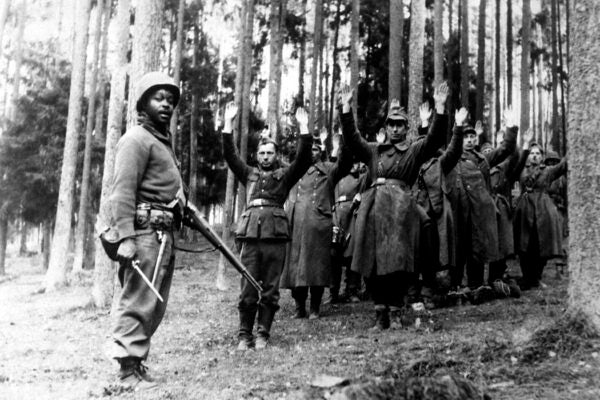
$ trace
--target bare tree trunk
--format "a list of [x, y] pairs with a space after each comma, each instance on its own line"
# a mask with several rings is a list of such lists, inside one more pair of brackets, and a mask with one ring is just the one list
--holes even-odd
[[48, 269], [50, 257], [50, 247], [52, 231], [52, 224], [50, 220], [45, 220], [42, 225], [43, 225], [42, 253], [42, 262], [43, 270], [45, 271]]
[[486, 0], [480, 0], [479, 9], [478, 34], [477, 72], [476, 93], [476, 105], [475, 120], [483, 120], [483, 114], [485, 102], [484, 100], [485, 78], [485, 50], [486, 28]]
[[306, 65], [306, 38], [307, 34], [306, 29], [306, 24], [307, 0], [302, 0], [301, 7], [302, 24], [301, 28], [300, 49], [299, 61], [298, 92], [298, 97], [297, 101], [300, 106], [304, 106], [305, 91], [304, 80]]
[[562, 38], [560, 20], [561, 22], [560, 5], [561, 4], [557, 4], [557, 24], [558, 46], [558, 58], [559, 62], [558, 64], [559, 70], [558, 77], [558, 81], [560, 89], [561, 120], [560, 144], [560, 148], [556, 149], [561, 155], [566, 155], [566, 115], [565, 92], [565, 87], [563, 83], [563, 76], [564, 70], [562, 46]]
[[160, 70], [160, 58], [162, 31], [164, 0], [143, 0], [145, 1], [136, 2], [135, 21], [133, 29], [133, 39], [131, 59], [130, 76], [129, 86], [130, 100], [128, 103], [127, 126], [128, 128], [134, 125], [136, 121], [136, 103], [137, 93], [135, 92], [137, 83], [142, 76], [148, 72]]
[[10, 6], [11, 1], [9, 0], [4, 0], [0, 5], [0, 59], [2, 58], [3, 54], [3, 34], [7, 17]]
[[12, 92], [7, 115], [8, 120], [14, 120], [16, 116], [18, 97], [19, 99], [19, 94], [21, 79], [21, 68], [23, 57], [23, 38], [26, 19], [26, 0], [23, 0], [20, 4], [17, 13], [17, 28], [14, 40], [15, 44], [15, 48], [13, 57], [14, 61], [14, 70]]
[[45, 291], [55, 290], [67, 284], [67, 257], [70, 241], [72, 215], [73, 211], [73, 192], [74, 188], [77, 157], [78, 141], [81, 125], [82, 100], [84, 91], [86, 60], [86, 54], [88, 39], [88, 25], [91, 4], [91, 0], [82, 0], [77, 2], [77, 16], [75, 24], [75, 42], [68, 111], [66, 135], [61, 174], [58, 203], [49, 265], [45, 280]]
[[389, 0], [389, 7], [389, 66], [388, 89], [388, 100], [390, 103], [392, 99], [401, 99], [402, 56], [403, 20], [403, 0]]
[[512, 0], [507, 0], [506, 5], [507, 3], [506, 27], [507, 31], [506, 36], [506, 50], [507, 54], [506, 69], [506, 77], [507, 97], [506, 102], [507, 106], [512, 106], [512, 84], [513, 74], [512, 65], [513, 61], [512, 48], [513, 44], [512, 25]]
[[4, 215], [0, 215], [0, 276], [6, 275], [5, 261], [6, 259], [6, 250], [8, 238], [8, 218]]
[[[501, 46], [501, 17], [500, 19], [501, 11], [501, 0], [496, 0], [495, 5], [495, 20], [496, 24], [495, 29], [495, 58], [494, 85], [495, 105], [494, 109], [495, 117], [495, 133], [501, 129], [501, 116], [500, 93], [500, 76], [501, 72], [500, 68]], [[495, 134], [494, 136], [494, 144], [495, 142]]]
[[[192, 97], [190, 119], [190, 142], [189, 155], [190, 159], [189, 178], [189, 199], [192, 203], [197, 204], [197, 177], [198, 155], [198, 121], [199, 95], [197, 92], [197, 86], [192, 89]], [[202, 18], [195, 18], [192, 47], [193, 51], [192, 56], [192, 69], [196, 69], [198, 65], [198, 49], [200, 41], [199, 38], [200, 33], [199, 28]], [[193, 239], [195, 235], [192, 233], [188, 239]]]
[[[237, 65], [237, 70], [235, 82], [235, 91], [234, 100], [238, 108], [238, 115], [241, 115], [242, 103], [243, 82], [245, 63], [244, 41], [246, 29], [248, 9], [250, 0], [244, 0], [240, 16], [240, 24], [238, 40], [239, 46], [237, 53], [238, 54]], [[234, 203], [235, 195], [235, 177], [231, 169], [228, 169], [226, 187], [226, 192], [222, 223], [222, 240], [227, 244], [231, 237], [231, 228], [234, 222], [235, 207]], [[216, 287], [220, 290], [226, 290], [228, 286], [225, 276], [225, 260], [223, 255], [220, 255], [217, 270]], [[238, 118], [234, 127], [235, 143], [238, 143], [241, 129], [240, 118]]]
[[600, 101], [600, 41], [597, 34], [597, 24], [600, 19], [600, 3], [594, 0], [578, 0], [571, 10], [572, 23], [570, 36], [574, 43], [585, 44], [574, 46], [571, 52], [572, 60], [570, 72], [570, 101], [568, 127], [570, 133], [567, 137], [569, 152], [568, 192], [578, 194], [570, 197], [568, 204], [569, 224], [569, 267], [570, 273], [568, 307], [573, 314], [588, 319], [596, 330], [600, 333], [600, 248], [598, 244], [600, 240], [600, 204], [597, 200], [597, 196], [600, 191], [598, 176], [600, 176], [600, 142], [597, 137], [600, 127], [600, 119], [597, 108]]
[[280, 142], [281, 130], [279, 124], [279, 114], [280, 92], [282, 72], [281, 70], [282, 60], [283, 41], [285, 25], [286, 4], [286, 0], [279, 0], [271, 2], [270, 28], [270, 33], [271, 37], [270, 44], [270, 58], [269, 75], [268, 98], [268, 123], [270, 136]]
[[329, 124], [328, 128], [329, 132], [333, 132], [335, 101], [335, 97], [336, 91], [340, 77], [340, 68], [338, 64], [338, 44], [341, 13], [341, 0], [337, 0], [336, 13], [334, 20], [334, 34], [332, 46], [332, 74], [330, 98], [329, 119]]
[[359, 58], [360, 56], [359, 52], [360, 40], [359, 32], [360, 10], [360, 0], [352, 0], [351, 20], [350, 39], [350, 86], [355, 92], [352, 101], [352, 108], [354, 116], [354, 120], [358, 123], [357, 116], [357, 107], [358, 103], [357, 100], [358, 94], [357, 94], [359, 71]]
[[85, 138], [84, 159], [77, 226], [75, 233], [75, 252], [73, 264], [73, 272], [77, 274], [82, 272], [84, 268], [84, 259], [86, 259], [85, 248], [87, 235], [86, 231], [88, 215], [88, 207], [90, 191], [91, 157], [92, 155], [94, 118], [98, 69], [98, 64], [101, 36], [102, 17], [104, 6], [104, 0], [98, 0], [96, 8], [96, 12], [94, 26], [95, 35], [93, 39], [92, 62], [92, 66], [90, 82], [90, 90], [86, 122]]
[[107, 74], [107, 69], [108, 35], [108, 30], [111, 17], [111, 0], [106, 0], [104, 7], [104, 18], [103, 22], [101, 43], [100, 58], [98, 81], [98, 106], [95, 115], [96, 115], [94, 127], [96, 143], [104, 143], [106, 139], [106, 135], [103, 124], [106, 100]]
[[308, 122], [308, 126], [309, 132], [313, 133], [315, 128], [315, 121], [317, 114], [317, 106], [316, 102], [317, 98], [317, 83], [319, 67], [319, 55], [321, 54], [322, 40], [323, 5], [322, 0], [315, 0], [315, 14], [313, 38], [313, 55], [311, 75], [311, 85], [309, 98], [310, 100], [310, 106]]
[[[410, 54], [409, 65], [409, 92], [408, 111], [410, 126], [415, 127], [420, 126], [419, 108], [422, 102], [423, 86], [423, 58], [425, 34], [425, 3], [422, 1], [411, 1], [410, 35], [409, 50]], [[414, 134], [414, 129], [411, 129], [411, 134]]]
[[[254, 5], [254, 0], [249, 0], [247, 17], [246, 30], [244, 41], [244, 59], [246, 66], [244, 69], [243, 90], [241, 98], [242, 100], [241, 121], [240, 140], [240, 156], [242, 160], [247, 161], [247, 154], [249, 130], [250, 104], [250, 89], [252, 78], [253, 52], [253, 45]], [[243, 185], [239, 185], [236, 218], [237, 220], [245, 208], [246, 202], [246, 189]]]
[[28, 230], [28, 225], [25, 221], [21, 219], [20, 240], [19, 252], [19, 256], [26, 256], [28, 252], [27, 247], [27, 240], [28, 234], [29, 228]]
[[[118, 3], [115, 23], [116, 27], [115, 40], [116, 48], [113, 49], [116, 56], [116, 60], [111, 80], [111, 86], [107, 122], [107, 131], [100, 205], [100, 209], [97, 219], [97, 228], [102, 229], [110, 224], [111, 212], [109, 200], [110, 190], [113, 175], [116, 150], [116, 144], [121, 136], [123, 119], [124, 101], [127, 73], [127, 58], [130, 24], [130, 0], [119, 0]], [[103, 251], [96, 251], [95, 256], [94, 282], [92, 292], [94, 303], [98, 308], [107, 308], [110, 304], [113, 292], [115, 271], [114, 264]], [[98, 248], [99, 239], [95, 239]]]
[[519, 129], [523, 132], [529, 129], [530, 125], [530, 70], [529, 63], [531, 52], [530, 48], [531, 46], [531, 13], [530, 0], [523, 0], [522, 7], [522, 43], [520, 84], [521, 88], [521, 112], [520, 125]]
[[[176, 84], [181, 86], [181, 68], [183, 44], [183, 30], [184, 16], [185, 0], [179, 0], [177, 19], [176, 48], [174, 59], [173, 74], [174, 81]], [[179, 112], [178, 108], [175, 108], [170, 123], [170, 129], [172, 136], [172, 144], [174, 149], [176, 148], [178, 139], [178, 134], [177, 130], [178, 124]]]
[[433, 15], [434, 22], [434, 86], [437, 87], [444, 79], [443, 52], [443, 45], [444, 41], [443, 34], [443, 0], [434, 0], [434, 17]]
[[462, 0], [460, 8], [461, 12], [460, 16], [461, 20], [460, 24], [461, 34], [460, 56], [461, 68], [461, 102], [462, 106], [469, 108], [469, 31], [468, 8], [468, 0]]
[[551, 146], [553, 150], [560, 151], [560, 139], [559, 137], [560, 133], [558, 127], [558, 105], [557, 88], [558, 84], [557, 49], [557, 32], [556, 25], [557, 23], [556, 0], [551, 0], [551, 17], [550, 21], [551, 25], [551, 37], [552, 49], [551, 53], [552, 83], [552, 104], [551, 125], [552, 133]]

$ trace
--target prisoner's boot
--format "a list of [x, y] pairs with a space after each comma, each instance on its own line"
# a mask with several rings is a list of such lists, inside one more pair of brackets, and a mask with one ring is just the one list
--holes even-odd
[[120, 365], [119, 380], [119, 384], [125, 388], [132, 389], [135, 391], [141, 391], [151, 389], [158, 386], [154, 380], [147, 372], [147, 368], [142, 364], [140, 359], [135, 357], [128, 357], [119, 359]]
[[317, 295], [316, 297], [313, 292], [313, 294], [311, 294], [309, 319], [318, 319], [320, 316], [320, 310], [321, 296]]
[[376, 305], [375, 308], [376, 318], [375, 325], [370, 329], [373, 331], [379, 331], [384, 330], [390, 328], [390, 321], [389, 310], [387, 306], [383, 305]]
[[270, 331], [274, 318], [275, 313], [278, 307], [274, 306], [267, 306], [261, 303], [258, 313], [258, 332], [255, 346], [256, 350], [261, 350], [267, 347], [269, 341], [270, 335]]
[[402, 318], [402, 309], [399, 307], [394, 306], [390, 306], [389, 313], [390, 317], [390, 328], [393, 329], [400, 329], [403, 327]]
[[516, 298], [520, 298], [521, 296], [521, 289], [518, 284], [515, 278], [508, 278], [507, 281], [510, 291], [510, 297]]
[[307, 314], [305, 304], [305, 300], [302, 301], [295, 299], [295, 311], [294, 318], [299, 319], [308, 317], [307, 316]]
[[475, 305], [479, 305], [485, 302], [489, 301], [494, 298], [494, 291], [491, 287], [486, 285], [482, 285], [477, 288], [469, 293], [469, 300], [471, 304]]
[[252, 348], [253, 342], [253, 329], [256, 313], [255, 309], [251, 311], [247, 310], [239, 311], [240, 322], [238, 338], [239, 338], [239, 342], [236, 350], [244, 351]]
[[330, 288], [329, 293], [329, 297], [326, 301], [327, 303], [332, 304], [338, 304], [343, 302], [342, 299], [339, 294], [339, 289], [334, 288]]
[[511, 289], [509, 285], [502, 280], [500, 279], [496, 279], [491, 285], [494, 291], [495, 296], [498, 298], [506, 298], [510, 296], [511, 294]]

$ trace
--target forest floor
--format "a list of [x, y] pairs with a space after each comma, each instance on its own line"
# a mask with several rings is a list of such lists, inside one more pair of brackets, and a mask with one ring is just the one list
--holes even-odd
[[371, 302], [324, 306], [319, 320], [293, 320], [293, 301], [288, 290], [282, 291], [281, 309], [273, 326], [271, 346], [264, 351], [237, 352], [236, 345], [238, 279], [234, 271], [228, 271], [229, 291], [219, 291], [214, 288], [217, 253], [198, 254], [179, 253], [167, 314], [153, 339], [152, 349], [147, 364], [161, 382], [159, 388], [141, 394], [115, 391], [117, 365], [103, 354], [111, 323], [108, 311], [99, 311], [90, 306], [91, 275], [84, 277], [82, 285], [72, 285], [57, 293], [36, 294], [43, 281], [40, 257], [18, 258], [9, 254], [6, 277], [0, 277], [0, 399], [84, 399], [88, 398], [145, 399], [329, 399], [334, 388], [314, 387], [315, 380], [323, 375], [344, 378], [353, 383], [373, 378], [398, 378], [453, 373], [470, 380], [494, 399], [600, 399], [600, 339], [582, 339], [577, 326], [536, 336], [535, 332], [551, 325], [564, 313], [568, 278], [557, 274], [554, 265], [548, 265], [545, 275], [546, 288], [524, 292], [522, 298], [491, 301], [480, 306], [465, 305], [434, 310], [431, 319], [436, 323], [378, 333], [370, 332], [374, 317]]

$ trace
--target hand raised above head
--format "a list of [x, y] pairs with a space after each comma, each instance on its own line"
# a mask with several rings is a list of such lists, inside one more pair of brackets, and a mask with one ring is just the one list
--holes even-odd
[[460, 109], [456, 111], [455, 116], [455, 122], [456, 126], [465, 126], [468, 116], [468, 112], [466, 108], [465, 107], [461, 107]]
[[343, 84], [340, 90], [340, 100], [342, 104], [342, 106], [347, 105], [351, 105], [353, 97], [353, 91], [348, 84]]
[[237, 104], [236, 106], [235, 102], [231, 101], [226, 104], [224, 115], [224, 119], [227, 120], [232, 120], [236, 117], [238, 109]]
[[479, 119], [476, 123], [474, 128], [477, 135], [480, 136], [484, 133], [484, 130], [482, 122]]
[[386, 139], [386, 134], [385, 129], [381, 128], [376, 135], [377, 144], [378, 143], [384, 143]]
[[307, 135], [308, 133], [308, 114], [306, 110], [302, 107], [298, 107], [295, 114], [296, 119], [298, 122], [300, 130], [300, 134], [303, 135]]
[[510, 107], [504, 111], [504, 120], [507, 128], [514, 127], [518, 127], [518, 117], [516, 112]]
[[445, 105], [445, 103], [449, 94], [449, 88], [447, 82], [444, 81], [439, 85], [435, 88], [433, 97], [437, 107], [437, 105]]
[[419, 115], [422, 123], [428, 121], [431, 116], [432, 112], [431, 108], [428, 102], [424, 102], [419, 108]]

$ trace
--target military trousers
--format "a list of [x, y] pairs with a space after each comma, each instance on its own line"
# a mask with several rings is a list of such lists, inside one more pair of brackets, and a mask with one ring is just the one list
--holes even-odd
[[[163, 255], [158, 268], [156, 280], [154, 285], [165, 301], [160, 301], [143, 280], [137, 271], [131, 266], [131, 262], [120, 262], [118, 275], [122, 290], [118, 295], [117, 305], [114, 311], [114, 325], [112, 335], [113, 341], [117, 345], [111, 356], [116, 359], [131, 357], [146, 359], [149, 352], [151, 338], [162, 320], [166, 310], [174, 269], [173, 233], [165, 231], [166, 242]], [[139, 234], [135, 237], [136, 251], [136, 258], [139, 262], [139, 268], [150, 281], [152, 281], [160, 247], [160, 243], [156, 232], [152, 231]]]

